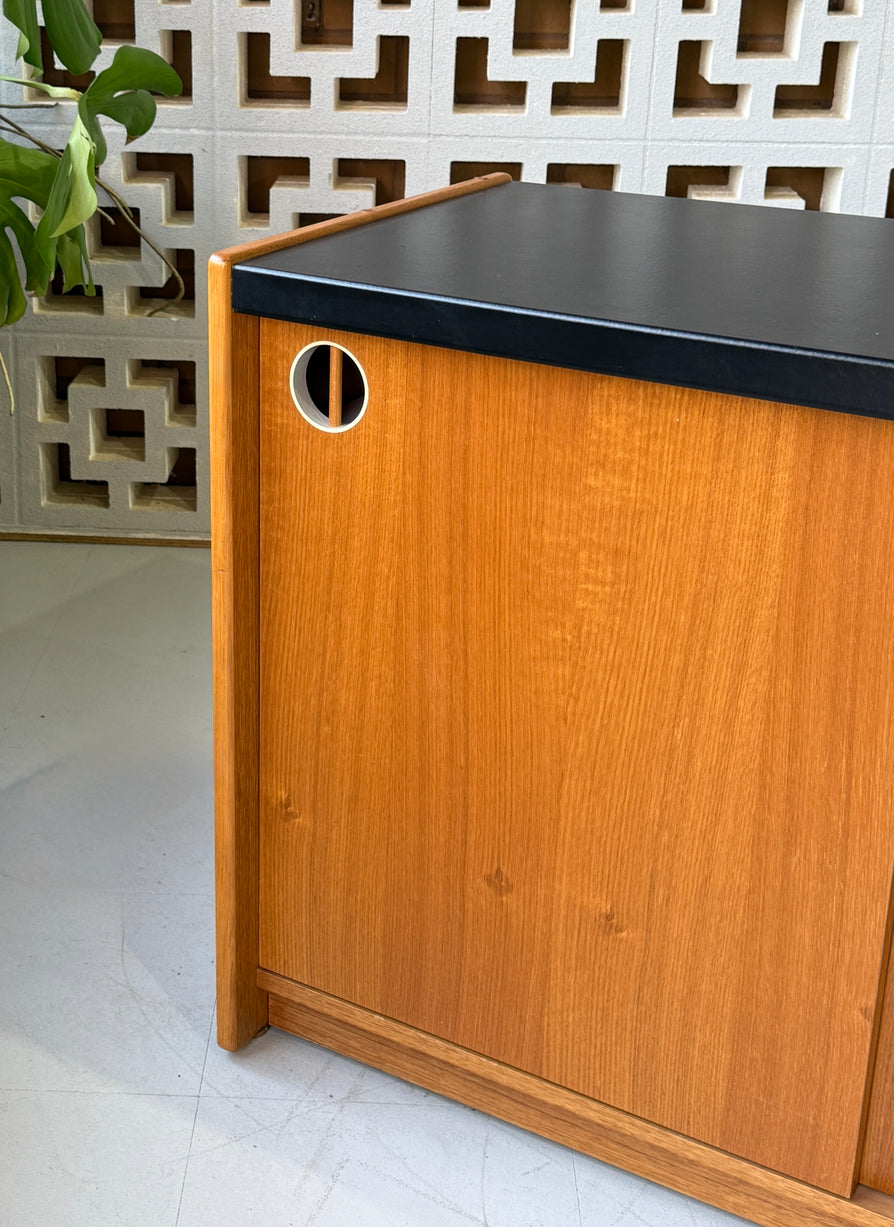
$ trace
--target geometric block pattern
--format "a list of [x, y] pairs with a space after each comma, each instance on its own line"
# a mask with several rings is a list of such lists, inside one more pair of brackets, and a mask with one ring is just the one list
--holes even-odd
[[[94, 225], [90, 239], [99, 294], [94, 301], [50, 291], [0, 343], [14, 373], [18, 411], [11, 421], [0, 411], [0, 530], [199, 538], [208, 535], [208, 475], [205, 266], [213, 250], [499, 169], [528, 181], [894, 217], [894, 22], [884, 23], [888, 6], [855, 0], [270, 0], [207, 4], [194, 0], [104, 0], [94, 8], [108, 42], [101, 68], [119, 43], [135, 40], [172, 60], [187, 85], [182, 99], [160, 101], [156, 127], [130, 146], [113, 133], [103, 175], [139, 214], [140, 223], [181, 272], [187, 294], [173, 307], [174, 284], [160, 258], [114, 214]], [[32, 121], [46, 141], [62, 143], [69, 125], [67, 106], [2, 83], [0, 101], [35, 103]], [[4, 27], [0, 39], [8, 63], [13, 33]]]
[[152, 341], [131, 341], [124, 347], [100, 334], [90, 337], [19, 336], [16, 360], [21, 378], [16, 413], [20, 520], [26, 526], [40, 525], [43, 530], [117, 536], [124, 532], [156, 538], [172, 532], [181, 537], [196, 537], [195, 520], [208, 520], [208, 485], [199, 478], [201, 442], [206, 438], [206, 379], [203, 360], [192, 343], [172, 340], [164, 346], [164, 357]]

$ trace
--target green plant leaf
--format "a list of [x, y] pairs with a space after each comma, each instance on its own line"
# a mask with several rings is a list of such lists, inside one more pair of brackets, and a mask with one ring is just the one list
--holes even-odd
[[17, 235], [27, 270], [28, 288], [43, 293], [54, 269], [56, 241], [50, 238], [48, 232], [34, 231], [26, 215], [22, 214], [29, 230], [23, 225], [18, 215], [18, 206], [13, 204], [14, 199], [30, 200], [46, 211], [60, 167], [60, 160], [40, 150], [16, 145], [0, 138], [0, 207], [6, 206], [15, 211], [7, 215]]
[[60, 166], [60, 173], [64, 171], [66, 195], [66, 206], [62, 216], [51, 233], [53, 238], [75, 228], [94, 215], [98, 204], [95, 187], [94, 146], [92, 139], [78, 116], [73, 127]]
[[[159, 54], [125, 44], [117, 48], [110, 66], [98, 74], [84, 92], [22, 77], [4, 76], [0, 79], [39, 90], [50, 98], [77, 101], [77, 115], [62, 157], [0, 139], [0, 326], [16, 322], [26, 310], [25, 290], [44, 294], [59, 262], [65, 291], [83, 285], [88, 294], [95, 294], [84, 226], [97, 210], [96, 169], [107, 153], [100, 124], [102, 115], [122, 125], [130, 139], [146, 133], [155, 121], [157, 110], [153, 92], [172, 97], [182, 93], [182, 83], [177, 73]], [[41, 0], [42, 19], [53, 53], [69, 72], [78, 75], [89, 71], [101, 50], [102, 38], [88, 11], [88, 0]], [[37, 0], [2, 0], [2, 13], [20, 32], [18, 56], [40, 74], [42, 62]], [[43, 211], [36, 228], [19, 202], [31, 201]]]
[[93, 144], [78, 116], [75, 122], [70, 137], [56, 171], [43, 214], [36, 231], [35, 244], [39, 255], [52, 276], [57, 257], [59, 236], [67, 231], [73, 231], [94, 213], [97, 203], [94, 184]]
[[45, 292], [47, 279], [45, 266], [36, 248], [35, 241], [35, 228], [23, 210], [9, 199], [0, 198], [0, 228], [12, 230], [22, 256], [26, 271], [26, 289], [32, 291]]
[[5, 229], [0, 229], [0, 326], [11, 325], [21, 318], [26, 309], [26, 302], [12, 245]]
[[46, 206], [59, 165], [59, 158], [38, 149], [14, 144], [0, 137], [0, 192], [9, 197], [19, 197], [30, 200], [42, 208]]
[[88, 296], [94, 296], [96, 292], [91, 269], [87, 247], [86, 232], [83, 224], [71, 231], [71, 240], [76, 243], [80, 253], [84, 271], [86, 292]]
[[42, 9], [45, 27], [55, 55], [70, 72], [77, 75], [88, 71], [96, 59], [101, 48], [102, 36], [89, 14], [83, 0], [42, 0]]
[[0, 81], [6, 81], [29, 88], [41, 91], [53, 98], [68, 100], [77, 100], [81, 96], [79, 91], [66, 87], [59, 87], [46, 84], [34, 78], [21, 78], [0, 74]]
[[99, 74], [80, 98], [78, 106], [82, 121], [96, 147], [95, 163], [98, 167], [106, 160], [107, 148], [99, 121], [99, 115], [106, 115], [124, 126], [129, 138], [141, 135], [151, 126], [156, 114], [155, 104], [148, 91], [174, 96], [182, 93], [182, 83], [176, 71], [160, 56], [145, 49], [125, 45], [118, 48], [110, 66]]
[[170, 96], [176, 96], [182, 93], [182, 83], [178, 74], [160, 55], [146, 49], [123, 44], [117, 50], [110, 66], [99, 73], [85, 93], [85, 97], [89, 97], [91, 109], [101, 110], [106, 100], [125, 90], [145, 90]]
[[60, 236], [57, 251], [57, 259], [63, 273], [63, 293], [82, 285], [88, 296], [95, 296], [95, 288], [90, 267], [86, 244], [85, 226], [81, 225], [69, 233]]
[[151, 128], [157, 113], [157, 106], [152, 95], [145, 90], [141, 89], [119, 94], [106, 103], [103, 113], [122, 125], [126, 129], [129, 139], [142, 135]]
[[23, 59], [38, 71], [43, 71], [36, 4], [36, 0], [3, 0], [2, 13], [19, 31], [20, 35], [15, 59]]
[[94, 162], [96, 167], [100, 167], [107, 157], [107, 145], [99, 121], [97, 113], [90, 108], [86, 101], [86, 93], [78, 100], [78, 112], [81, 123], [89, 135], [94, 147]]

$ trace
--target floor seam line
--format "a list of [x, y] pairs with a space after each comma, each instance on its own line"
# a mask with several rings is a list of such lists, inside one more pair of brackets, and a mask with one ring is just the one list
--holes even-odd
[[214, 1024], [214, 1011], [209, 1025], [204, 1056], [196, 1098], [194, 1116], [187, 1151], [183, 1177], [174, 1227], [179, 1227], [182, 1211], [182, 1207], [192, 1150], [205, 1075], [208, 1054], [210, 1047], [212, 1031]]

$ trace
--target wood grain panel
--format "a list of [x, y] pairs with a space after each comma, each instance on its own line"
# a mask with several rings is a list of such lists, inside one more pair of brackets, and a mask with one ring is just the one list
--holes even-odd
[[876, 1006], [894, 848], [891, 749], [894, 540], [886, 514], [894, 484], [892, 424], [335, 333], [367, 370], [371, 404], [360, 426], [337, 437], [314, 431], [294, 410], [286, 387], [291, 360], [315, 331], [266, 321], [262, 325], [262, 746], [261, 965], [658, 1124], [840, 1194], [852, 1190]]
[[885, 1227], [894, 1221], [894, 1199], [860, 1187], [849, 1201], [782, 1176], [459, 1047], [262, 970], [258, 982], [270, 995], [271, 1024], [475, 1107], [663, 1185], [769, 1227]]

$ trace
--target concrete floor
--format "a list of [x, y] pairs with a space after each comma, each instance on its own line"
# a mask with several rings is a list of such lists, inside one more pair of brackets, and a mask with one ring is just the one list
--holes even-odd
[[0, 542], [0, 1222], [6, 1227], [376, 1227], [731, 1227], [736, 1219], [287, 1035], [270, 1031], [237, 1055], [223, 1053], [214, 1042], [209, 554], [189, 549]]

